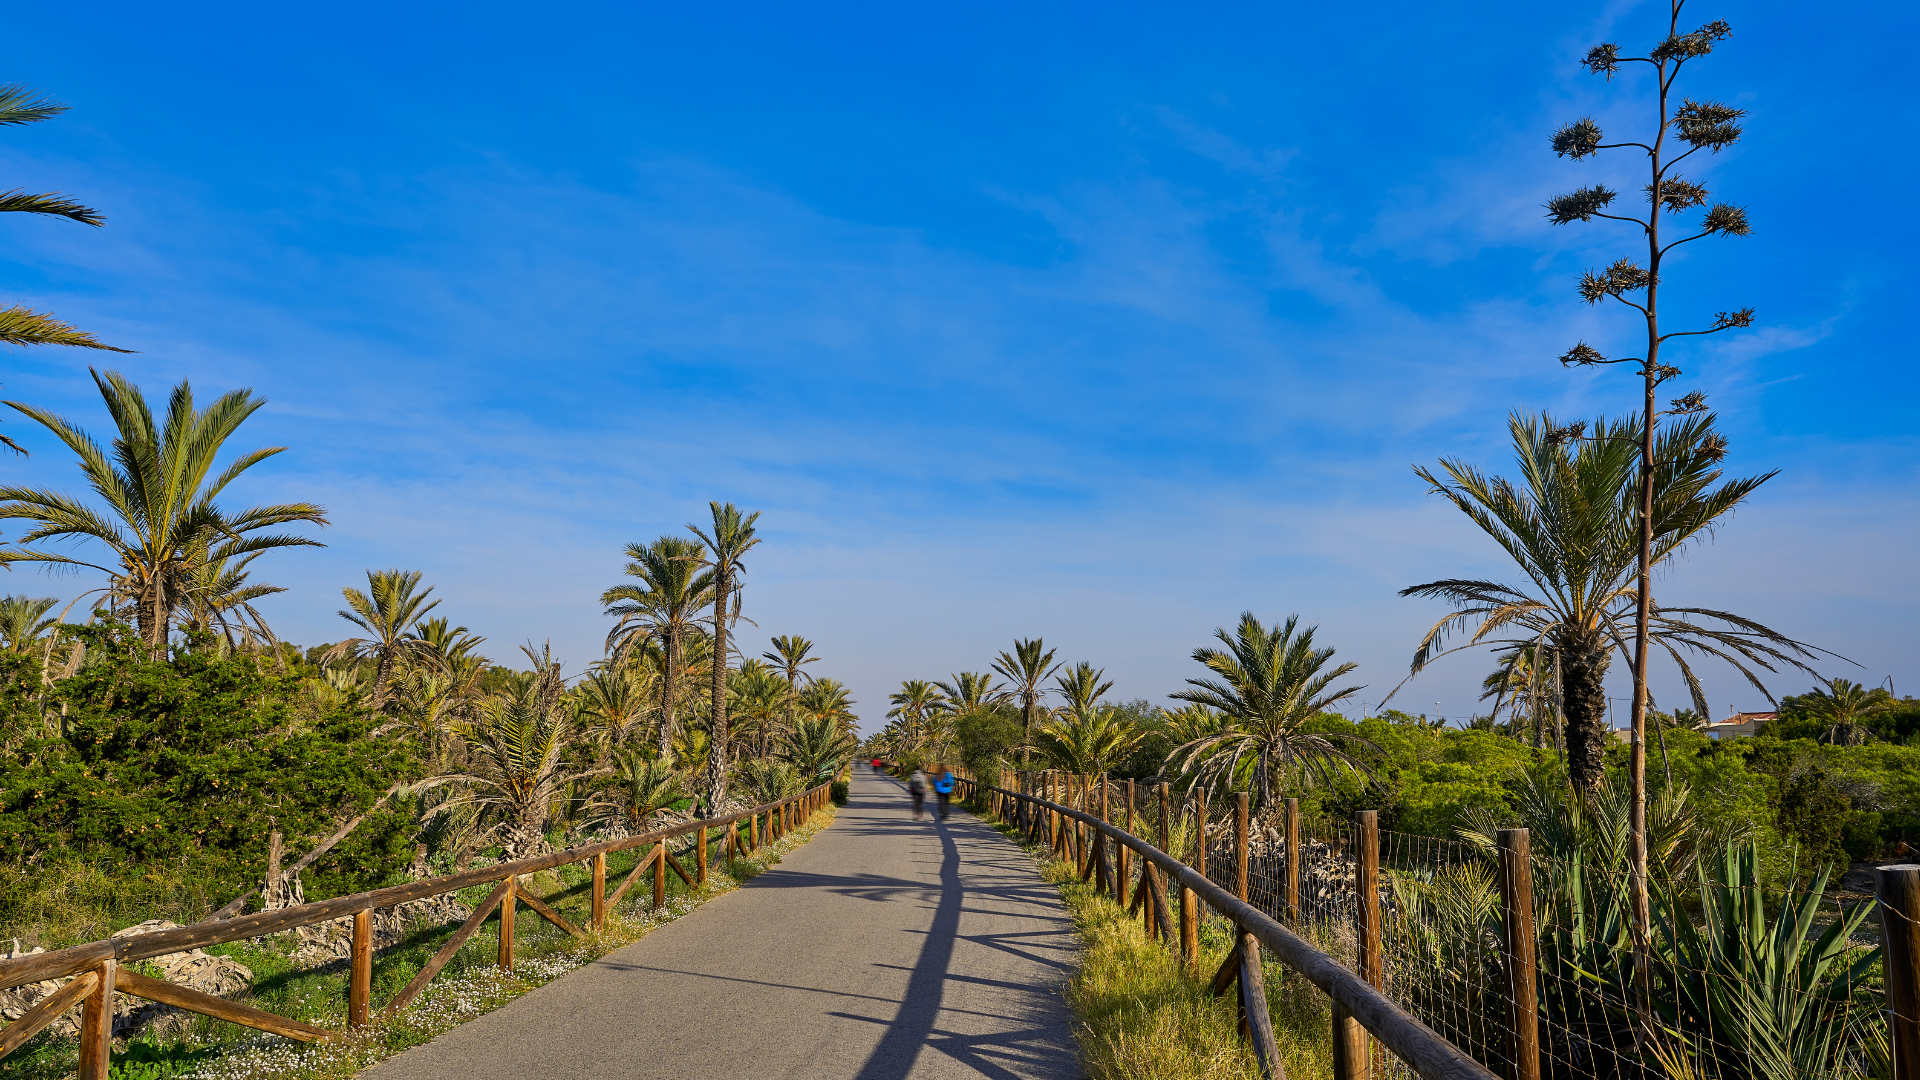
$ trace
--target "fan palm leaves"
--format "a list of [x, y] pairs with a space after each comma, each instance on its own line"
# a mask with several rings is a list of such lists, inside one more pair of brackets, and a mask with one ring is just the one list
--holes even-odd
[[857, 748], [856, 740], [841, 732], [832, 718], [801, 719], [782, 740], [776, 756], [795, 768], [804, 780], [815, 782], [829, 778], [847, 762]]
[[1033, 728], [1041, 713], [1041, 702], [1044, 692], [1040, 685], [1059, 669], [1054, 662], [1055, 650], [1047, 650], [1042, 639], [1016, 639], [1012, 652], [1000, 652], [991, 665], [993, 670], [1009, 681], [1011, 696], [1019, 702], [1022, 710], [1023, 740], [1031, 738]]
[[427, 640], [408, 634], [409, 630], [441, 601], [428, 599], [432, 586], [420, 590], [421, 572], [395, 569], [367, 571], [368, 591], [347, 587], [341, 591], [350, 609], [338, 611], [339, 616], [362, 630], [367, 636], [346, 639], [332, 648], [331, 655], [349, 655], [376, 660], [376, 669], [371, 694], [371, 706], [376, 712], [385, 708], [387, 688], [397, 662], [404, 656], [427, 654], [429, 647]]
[[733, 503], [710, 502], [711, 532], [690, 524], [686, 527], [706, 546], [706, 565], [712, 568], [714, 586], [711, 630], [714, 643], [714, 660], [711, 681], [709, 725], [711, 742], [705, 778], [709, 805], [719, 807], [726, 795], [728, 732], [727, 689], [729, 601], [734, 599], [740, 576], [745, 570], [743, 555], [760, 542], [754, 532], [759, 513], [743, 514]]
[[1324, 782], [1336, 767], [1359, 768], [1346, 747], [1371, 745], [1355, 737], [1309, 732], [1307, 727], [1318, 715], [1364, 688], [1358, 685], [1334, 689], [1334, 684], [1357, 667], [1351, 662], [1328, 668], [1334, 649], [1313, 647], [1316, 627], [1298, 628], [1298, 615], [1290, 615], [1282, 626], [1267, 628], [1250, 612], [1245, 612], [1234, 634], [1220, 628], [1215, 634], [1226, 650], [1202, 647], [1191, 655], [1217, 677], [1186, 680], [1191, 688], [1169, 696], [1216, 710], [1232, 721], [1228, 729], [1187, 742], [1173, 752], [1182, 770], [1209, 786], [1251, 764], [1251, 792], [1256, 808], [1265, 808], [1277, 795], [1279, 783], [1287, 773], [1304, 773]]
[[[1545, 646], [1557, 656], [1571, 770], [1575, 783], [1588, 791], [1600, 784], [1607, 730], [1604, 678], [1615, 650], [1631, 663], [1639, 534], [1636, 515], [1639, 426], [1635, 420], [1598, 421], [1591, 436], [1567, 441], [1551, 417], [1514, 414], [1509, 422], [1521, 480], [1492, 477], [1455, 458], [1440, 461], [1444, 479], [1421, 466], [1414, 471], [1498, 543], [1527, 578], [1525, 586], [1473, 579], [1447, 579], [1404, 588], [1400, 595], [1442, 599], [1455, 608], [1426, 632], [1410, 665], [1415, 675], [1440, 654], [1447, 637], [1473, 629], [1465, 645]], [[1712, 415], [1674, 418], [1659, 431], [1654, 478], [1653, 565], [1657, 567], [1702, 538], [1774, 473], [1723, 482], [1715, 461], [1724, 442], [1714, 431]], [[1687, 655], [1724, 660], [1766, 694], [1755, 668], [1775, 672], [1781, 665], [1805, 670], [1815, 650], [1750, 619], [1724, 611], [1654, 604], [1650, 639], [1676, 663], [1700, 712], [1710, 711]]]
[[[0, 551], [0, 565], [33, 562], [101, 570], [109, 576], [113, 592], [132, 601], [139, 631], [157, 653], [166, 644], [172, 612], [190, 590], [196, 567], [278, 548], [322, 545], [303, 537], [261, 531], [297, 522], [326, 525], [324, 509], [310, 502], [257, 506], [231, 514], [218, 506], [214, 499], [249, 468], [284, 451], [282, 446], [244, 452], [215, 475], [216, 458], [237, 428], [266, 402], [244, 389], [223, 394], [204, 410], [197, 409], [190, 385], [184, 381], [172, 390], [163, 427], [157, 423], [141, 391], [116, 372], [92, 373], [117, 430], [110, 454], [77, 426], [38, 407], [10, 401], [6, 403], [49, 429], [79, 456], [82, 473], [106, 507], [100, 511], [69, 495], [25, 487], [0, 487], [0, 518], [25, 518], [35, 523], [12, 548]], [[108, 550], [106, 564], [31, 545], [50, 540], [92, 540]]]
[[[24, 346], [50, 344], [83, 347], [124, 353], [130, 351], [106, 345], [89, 334], [42, 313], [19, 306], [0, 308], [0, 344]], [[57, 193], [33, 194], [17, 189], [0, 194], [0, 212], [19, 212], [63, 218], [96, 227], [104, 226], [105, 218], [96, 211]], [[0, 126], [15, 126], [46, 121], [68, 110], [68, 106], [49, 99], [24, 85], [0, 85]], [[22, 452], [12, 441], [0, 436], [0, 443]]]
[[1060, 715], [1042, 724], [1026, 747], [1050, 767], [1082, 776], [1102, 775], [1119, 766], [1151, 732], [1129, 714], [1115, 707], [1090, 705], [1085, 707], [1071, 706]]
[[629, 543], [625, 549], [629, 560], [623, 572], [636, 583], [615, 585], [600, 596], [606, 612], [619, 620], [607, 637], [607, 654], [618, 662], [647, 642], [657, 642], [663, 651], [663, 675], [659, 684], [661, 724], [656, 737], [662, 755], [670, 754], [679, 719], [677, 709], [680, 684], [688, 667], [687, 647], [690, 639], [699, 635], [697, 612], [713, 599], [714, 573], [701, 568], [702, 547], [694, 540], [668, 534], [647, 545]]

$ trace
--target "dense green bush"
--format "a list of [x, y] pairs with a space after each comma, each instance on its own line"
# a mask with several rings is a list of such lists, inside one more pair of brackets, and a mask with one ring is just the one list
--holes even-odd
[[[216, 905], [256, 883], [265, 865], [269, 835], [284, 832], [291, 857], [357, 814], [418, 767], [402, 743], [369, 737], [372, 721], [345, 706], [305, 717], [293, 707], [301, 695], [300, 680], [250, 658], [222, 656], [203, 642], [176, 649], [165, 660], [150, 660], [131, 628], [112, 623], [73, 629], [88, 649], [81, 671], [43, 690], [36, 658], [0, 657], [0, 860], [31, 877], [46, 877], [55, 862], [112, 866], [120, 876], [137, 876], [143, 866], [187, 877]], [[311, 897], [368, 887], [406, 864], [411, 824], [397, 811], [371, 814], [352, 835], [302, 876]], [[19, 926], [20, 912], [0, 906], [0, 925]], [[0, 904], [20, 899], [16, 888]]]

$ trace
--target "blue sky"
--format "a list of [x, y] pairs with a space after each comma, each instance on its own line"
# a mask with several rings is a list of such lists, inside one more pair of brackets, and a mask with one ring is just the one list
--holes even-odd
[[[1546, 149], [1555, 125], [1588, 113], [1624, 133], [1642, 116], [1644, 82], [1584, 76], [1574, 62], [1594, 40], [1648, 43], [1664, 23], [1655, 4], [1579, 5], [606, 5], [98, 6], [84, 35], [51, 8], [16, 14], [7, 72], [75, 107], [59, 121], [0, 133], [0, 187], [67, 191], [107, 213], [104, 231], [53, 220], [0, 220], [0, 297], [51, 309], [139, 356], [9, 351], [3, 390], [99, 429], [108, 423], [84, 370], [106, 358], [157, 396], [185, 376], [204, 394], [249, 385], [271, 400], [237, 442], [291, 446], [234, 491], [237, 500], [314, 499], [332, 512], [324, 548], [263, 558], [259, 576], [291, 589], [265, 606], [277, 631], [305, 644], [341, 637], [339, 590], [376, 566], [417, 567], [501, 660], [522, 640], [549, 638], [574, 671], [596, 656], [607, 625], [594, 599], [619, 577], [621, 546], [700, 520], [710, 497], [765, 511], [747, 590], [748, 636], [808, 635], [873, 724], [898, 680], [977, 668], [1020, 635], [1106, 667], [1123, 695], [1159, 698], [1197, 670], [1186, 654], [1242, 610], [1316, 623], [1378, 701], [1440, 609], [1395, 591], [1438, 576], [1509, 576], [1490, 543], [1425, 492], [1409, 467], [1451, 454], [1503, 469], [1508, 410], [1622, 411], [1634, 397], [1624, 374], [1563, 371], [1552, 359], [1581, 337], [1611, 352], [1631, 345], [1632, 322], [1575, 297], [1576, 275], [1632, 250], [1606, 225], [1548, 227], [1543, 199], [1597, 179], [1637, 187], [1627, 158], [1571, 164]], [[1678, 362], [1720, 411], [1738, 472], [1782, 471], [1718, 536], [1660, 580], [1663, 601], [1734, 609], [1860, 661], [1838, 672], [1912, 693], [1920, 574], [1908, 552], [1920, 514], [1912, 305], [1911, 146], [1879, 135], [1920, 123], [1901, 76], [1920, 16], [1910, 5], [1725, 3], [1688, 11], [1687, 23], [1726, 17], [1736, 33], [1682, 88], [1752, 110], [1744, 143], [1685, 172], [1751, 211], [1754, 237], [1694, 244], [1667, 279], [1670, 320], [1754, 305], [1756, 329], [1684, 349]], [[1453, 657], [1401, 691], [1398, 706], [1464, 717], [1486, 663]], [[17, 416], [5, 428], [35, 453], [6, 466], [19, 481], [74, 486], [67, 455]], [[1715, 710], [1763, 704], [1735, 675], [1707, 674]], [[69, 596], [91, 582], [16, 573], [13, 590]], [[1677, 680], [1660, 672], [1655, 691], [1679, 705]]]

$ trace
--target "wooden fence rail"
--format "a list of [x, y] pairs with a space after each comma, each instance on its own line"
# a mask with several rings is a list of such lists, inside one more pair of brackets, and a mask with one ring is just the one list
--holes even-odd
[[[1110, 868], [1138, 859], [1142, 877], [1131, 906], [1164, 941], [1173, 933], [1165, 890], [1179, 889], [1181, 954], [1191, 963], [1197, 959], [1197, 901], [1202, 901], [1236, 925], [1235, 946], [1212, 982], [1217, 995], [1238, 984], [1243, 1032], [1253, 1044], [1265, 1077], [1284, 1078], [1266, 1004], [1260, 955], [1262, 945], [1327, 995], [1333, 1002], [1335, 1070], [1338, 1080], [1361, 1080], [1371, 1074], [1369, 1036], [1427, 1080], [1500, 1080], [1493, 1073], [1386, 996], [1380, 988], [1378, 889], [1361, 882], [1361, 973], [1350, 970], [1333, 957], [1317, 949], [1248, 901], [1247, 796], [1239, 794], [1234, 816], [1236, 859], [1234, 888], [1224, 887], [1206, 876], [1203, 853], [1198, 869], [1098, 814], [1077, 810], [1068, 802], [1089, 797], [1086, 782], [1044, 774], [1021, 783], [1066, 798], [1064, 802], [960, 778], [963, 790], [988, 810], [1074, 863], [1085, 879], [1095, 878], [1114, 896], [1125, 897], [1127, 884], [1106, 878]], [[1291, 841], [1284, 901], [1289, 910], [1297, 910], [1299, 876]], [[1369, 839], [1377, 852], [1378, 835], [1365, 813], [1358, 824], [1364, 857]], [[1298, 837], [1297, 804], [1288, 806], [1288, 840]], [[1164, 784], [1159, 829], [1162, 845], [1168, 841]], [[1118, 857], [1110, 863], [1106, 853], [1110, 844]]]
[[[129, 994], [301, 1041], [328, 1038], [338, 1033], [139, 974], [123, 967], [130, 962], [228, 942], [240, 941], [348, 917], [353, 919], [347, 1011], [349, 1027], [367, 1024], [371, 1019], [372, 912], [492, 882], [497, 887], [405, 988], [380, 1011], [386, 1017], [406, 1008], [492, 915], [501, 930], [496, 964], [513, 967], [515, 911], [520, 904], [575, 937], [588, 932], [518, 885], [524, 875], [589, 860], [593, 862], [590, 929], [597, 930], [644, 870], [653, 869], [653, 906], [663, 906], [668, 868], [694, 888], [706, 883], [709, 830], [724, 829], [723, 846], [743, 856], [803, 823], [828, 802], [830, 783], [749, 810], [460, 873], [322, 901], [130, 937], [102, 940], [29, 956], [0, 959], [0, 989], [73, 976], [71, 980], [0, 1031], [0, 1058], [10, 1053], [77, 1004], [82, 1004], [79, 1080], [106, 1080], [110, 1058], [113, 993]], [[610, 898], [606, 894], [606, 856], [612, 852], [652, 847]], [[668, 840], [692, 834], [699, 838], [698, 874], [690, 874], [667, 847]]]

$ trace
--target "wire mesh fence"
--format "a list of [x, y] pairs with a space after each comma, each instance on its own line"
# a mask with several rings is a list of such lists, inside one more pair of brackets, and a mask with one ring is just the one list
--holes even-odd
[[[1878, 907], [1873, 896], [1837, 891], [1822, 873], [1771, 881], [1753, 846], [1723, 845], [1686, 856], [1656, 850], [1648, 886], [1647, 934], [1638, 941], [1624, 848], [1556, 836], [1434, 838], [1346, 823], [1304, 822], [1292, 807], [1238, 821], [1236, 802], [1168, 792], [1157, 785], [1064, 777], [1027, 783], [1028, 791], [1100, 817], [1190, 864], [1369, 981], [1453, 1045], [1501, 1076], [1610, 1080], [1906, 1080], [1907, 1067], [1898, 1070]], [[1062, 846], [1084, 871], [1139, 906], [1144, 868], [1104, 862], [1089, 834], [1071, 829]], [[1373, 1077], [1414, 1076], [1404, 1063], [1374, 1049]]]

